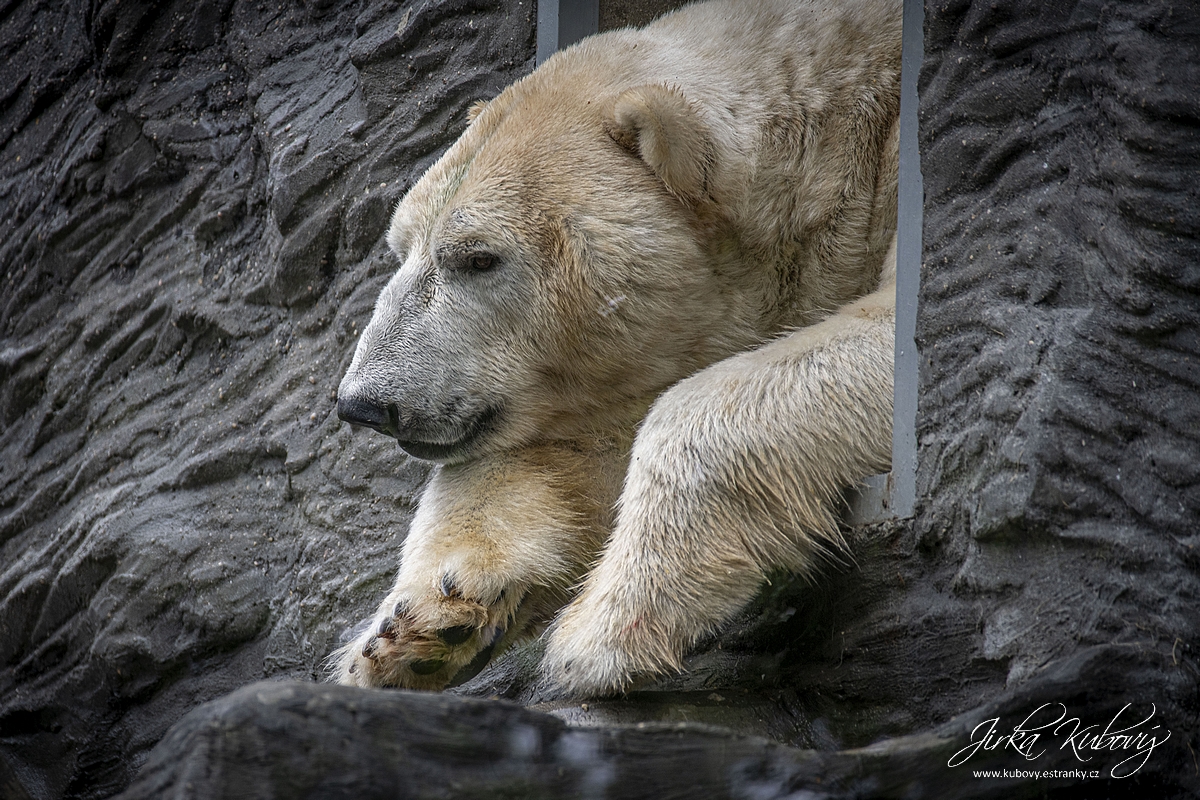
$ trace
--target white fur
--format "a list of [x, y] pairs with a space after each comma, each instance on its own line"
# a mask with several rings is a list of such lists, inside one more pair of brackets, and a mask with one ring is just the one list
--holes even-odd
[[638, 433], [610, 541], [578, 598], [561, 615], [549, 640], [543, 668], [559, 686], [583, 694], [622, 690], [638, 677], [681, 668], [681, 654], [752, 599], [765, 574], [781, 566], [803, 574], [821, 562], [820, 546], [842, 547], [834, 509], [841, 490], [866, 475], [888, 469], [890, 444], [891, 396], [878, 390], [891, 384], [895, 286], [889, 284], [820, 323], [795, 332], [757, 350], [729, 358], [675, 385], [657, 400]]
[[[743, 606], [770, 569], [812, 570], [823, 548], [840, 546], [834, 508], [840, 489], [887, 467], [890, 448], [892, 341], [900, 15], [898, 0], [860, 0], [835, 4], [775, 1], [706, 3], [669, 15], [648, 28], [596, 36], [558, 55], [474, 113], [469, 129], [400, 203], [387, 237], [402, 265], [382, 294], [340, 392], [391, 406], [403, 438], [446, 447], [405, 544], [398, 581], [370, 630], [338, 656], [338, 679], [363, 685], [443, 686], [496, 636], [500, 647], [542, 629], [586, 573], [583, 588], [550, 629], [544, 668], [552, 681], [581, 694], [622, 690], [638, 677], [679, 668], [685, 650]], [[473, 631], [464, 643], [446, 644], [446, 630], [464, 626]], [[490, 270], [469, 269], [482, 252]], [[449, 573], [456, 592], [440, 590]]]

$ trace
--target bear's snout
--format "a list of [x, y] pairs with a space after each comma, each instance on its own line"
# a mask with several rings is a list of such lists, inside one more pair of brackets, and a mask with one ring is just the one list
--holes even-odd
[[340, 419], [351, 424], [366, 427], [393, 437], [397, 435], [397, 413], [394, 404], [387, 406], [362, 394], [338, 392], [337, 411]]
[[396, 439], [401, 447], [412, 456], [431, 461], [457, 461], [470, 455], [477, 444], [495, 429], [501, 410], [498, 405], [469, 404], [461, 400], [447, 403], [441, 414], [428, 415], [407, 407], [402, 409], [396, 402], [385, 402], [344, 383], [336, 402], [339, 419], [354, 425], [366, 427]]

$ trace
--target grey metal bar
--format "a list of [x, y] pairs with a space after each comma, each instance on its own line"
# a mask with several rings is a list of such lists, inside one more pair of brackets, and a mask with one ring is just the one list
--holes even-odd
[[536, 62], [539, 66], [555, 52], [597, 32], [599, 28], [599, 0], [538, 0], [537, 17]]
[[537, 0], [536, 57], [536, 64], [540, 65], [551, 55], [558, 50], [559, 6], [559, 0]]
[[916, 425], [918, 379], [918, 356], [915, 341], [922, 249], [923, 189], [918, 140], [918, 81], [923, 55], [924, 0], [904, 0], [903, 23], [899, 163], [896, 336], [894, 370], [893, 448], [890, 487], [890, 504], [892, 515], [901, 518], [912, 517], [915, 508], [917, 456]]
[[890, 474], [880, 474], [865, 478], [859, 486], [847, 489], [843, 495], [846, 504], [843, 519], [846, 524], [852, 527], [883, 521], [892, 517], [888, 505], [888, 486]]
[[891, 473], [867, 477], [860, 486], [847, 490], [845, 521], [853, 526], [913, 516], [916, 496], [916, 424], [918, 363], [915, 342], [915, 328], [920, 277], [923, 206], [923, 186], [918, 149], [917, 85], [923, 54], [923, 0], [904, 0], [903, 18], [897, 247], [897, 292], [894, 375], [892, 466]]

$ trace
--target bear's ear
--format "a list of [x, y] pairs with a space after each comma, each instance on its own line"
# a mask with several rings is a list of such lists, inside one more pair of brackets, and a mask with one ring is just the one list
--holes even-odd
[[709, 131], [685, 96], [677, 89], [661, 85], [643, 85], [626, 91], [617, 98], [610, 118], [604, 122], [605, 132], [615, 141], [644, 160], [677, 198], [690, 205], [698, 204], [707, 194], [709, 174], [713, 166], [714, 148]]

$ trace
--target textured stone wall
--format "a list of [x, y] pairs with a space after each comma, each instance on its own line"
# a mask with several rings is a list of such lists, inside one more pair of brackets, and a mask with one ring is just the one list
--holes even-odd
[[920, 546], [946, 566], [941, 591], [974, 602], [963, 655], [992, 668], [1010, 686], [1035, 677], [1042, 666], [1087, 645], [1117, 645], [1162, 668], [1161, 685], [1144, 689], [1143, 698], [1180, 706], [1194, 737], [1200, 546], [1200, 95], [1200, 18], [1194, 5], [1165, 2], [928, 4], [927, 55], [922, 77], [921, 132], [927, 210], [918, 337], [922, 355], [919, 483], [924, 500], [916, 524]]
[[[60, 4], [27, 0], [0, 14], [0, 480], [0, 797], [104, 797], [130, 784], [128, 797], [219, 795], [241, 788], [255, 796], [392, 796], [397, 784], [433, 796], [568, 794], [626, 797], [946, 796], [1189, 797], [1200, 791], [1200, 680], [1195, 649], [1200, 620], [1200, 16], [1193, 4], [1148, 3], [927, 2], [920, 131], [926, 203], [920, 320], [919, 501], [916, 519], [859, 532], [852, 564], [831, 568], [811, 585], [776, 579], [745, 616], [690, 657], [688, 672], [621, 699], [565, 704], [534, 679], [537, 645], [515, 651], [458, 692], [536, 705], [584, 729], [503, 702], [314, 686], [323, 658], [388, 585], [423, 468], [376, 436], [337, 423], [331, 396], [391, 264], [380, 241], [391, 205], [461, 128], [466, 107], [531, 68], [533, 9], [529, 2], [271, 3]], [[976, 724], [997, 715], [1010, 726], [1042, 703], [1061, 703], [1099, 725], [1130, 701], [1172, 732], [1138, 775], [1121, 783], [980, 781], [945, 766]], [[978, 768], [1027, 768], [1002, 752]], [[1059, 750], [1037, 769], [1080, 767]], [[259, 678], [307, 681], [241, 688]]]
[[342, 630], [365, 615], [392, 578], [410, 509], [426, 471], [380, 437], [354, 432], [337, 420], [332, 396], [391, 264], [381, 239], [393, 204], [463, 127], [468, 104], [489, 97], [532, 67], [533, 2], [265, 2], [226, 0], [150, 3], [23, 0], [0, 12], [0, 586], [0, 797], [106, 797], [129, 782], [151, 746], [188, 709], [263, 676], [315, 679]]

